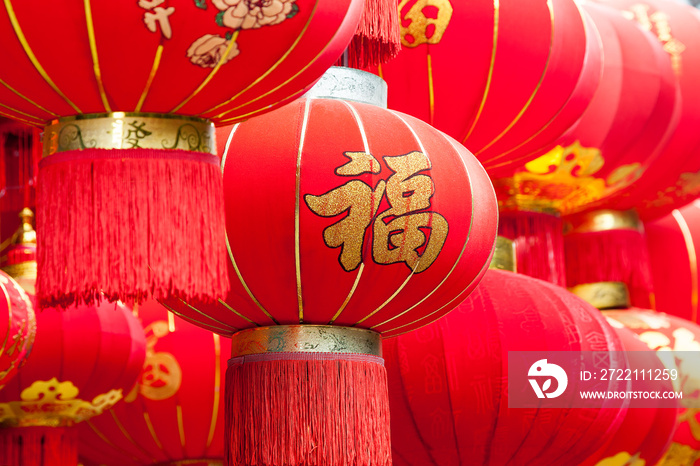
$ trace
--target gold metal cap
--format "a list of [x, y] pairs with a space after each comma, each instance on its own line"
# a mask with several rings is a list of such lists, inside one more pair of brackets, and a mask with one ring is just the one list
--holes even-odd
[[381, 337], [379, 333], [369, 330], [351, 327], [316, 325], [278, 325], [280, 326], [259, 327], [243, 330], [232, 335], [232, 358], [256, 354], [279, 353], [352, 353], [382, 357]]
[[14, 234], [11, 243], [13, 245], [17, 245], [36, 244], [36, 232], [32, 225], [34, 214], [31, 209], [25, 207], [19, 214], [22, 224]]
[[629, 293], [626, 284], [623, 282], [609, 281], [611, 282], [597, 282], [577, 285], [569, 288], [569, 291], [583, 299], [595, 307], [602, 310], [607, 309], [626, 308], [630, 307], [630, 302]]
[[516, 247], [514, 241], [511, 240], [502, 236], [497, 236], [494, 253], [488, 269], [495, 269], [516, 272], [517, 268]]
[[571, 216], [564, 219], [564, 234], [587, 233], [617, 230], [629, 230], [643, 232], [643, 226], [637, 214], [634, 210], [623, 211], [609, 210], [599, 210]]

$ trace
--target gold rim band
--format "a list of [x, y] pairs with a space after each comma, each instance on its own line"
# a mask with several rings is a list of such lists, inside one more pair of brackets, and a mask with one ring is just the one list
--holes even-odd
[[369, 330], [351, 327], [315, 325], [279, 325], [281, 326], [257, 327], [248, 329], [238, 332], [232, 336], [232, 358], [256, 354], [279, 353], [348, 353], [369, 355], [382, 357], [381, 337], [379, 333]]
[[2, 270], [12, 277], [14, 279], [37, 279], [37, 265], [36, 261], [27, 261], [15, 264], [3, 266]]
[[495, 269], [516, 272], [517, 268], [516, 247], [515, 242], [502, 236], [497, 236], [494, 253], [488, 269]]
[[629, 230], [643, 232], [643, 227], [636, 212], [632, 210], [625, 211], [607, 210], [598, 210], [565, 218], [564, 227], [564, 234], [588, 233], [618, 230]]
[[630, 301], [628, 289], [624, 282], [618, 282], [612, 281], [610, 282], [597, 282], [577, 285], [569, 288], [569, 291], [588, 302], [595, 307], [602, 310], [607, 309], [626, 308], [630, 307]]
[[217, 155], [214, 124], [205, 119], [175, 115], [164, 115], [145, 113], [135, 113], [116, 112], [112, 113], [80, 115], [53, 120], [46, 125], [43, 140], [43, 157], [62, 152], [86, 149], [130, 149], [134, 148], [182, 150]]

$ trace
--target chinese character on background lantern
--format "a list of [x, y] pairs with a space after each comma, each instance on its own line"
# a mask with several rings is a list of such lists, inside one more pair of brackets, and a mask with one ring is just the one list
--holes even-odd
[[406, 47], [415, 47], [422, 44], [438, 44], [441, 40], [448, 26], [452, 16], [453, 10], [449, 0], [418, 0], [409, 7], [411, 0], [401, 0], [399, 4], [399, 10], [401, 18], [400, 28], [402, 45]]

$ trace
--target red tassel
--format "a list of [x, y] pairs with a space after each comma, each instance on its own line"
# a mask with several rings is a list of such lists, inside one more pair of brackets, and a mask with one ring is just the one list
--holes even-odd
[[563, 223], [561, 218], [550, 214], [527, 212], [502, 212], [499, 219], [499, 235], [514, 241], [516, 246], [517, 272], [561, 286], [566, 287], [566, 271], [564, 251]]
[[67, 306], [74, 302], [94, 303], [101, 292], [111, 301], [141, 302], [150, 296], [160, 300], [169, 297], [209, 302], [224, 297], [229, 287], [226, 260], [224, 214], [221, 172], [217, 156], [192, 152], [144, 149], [85, 149], [51, 155], [40, 162], [37, 198], [37, 264], [38, 268], [37, 295], [42, 306]]
[[635, 230], [620, 230], [615, 230], [570, 234], [565, 237], [565, 247], [567, 271], [567, 282], [570, 287], [582, 284], [606, 281], [616, 281], [623, 282], [627, 285], [632, 306], [647, 308], [651, 307], [650, 296], [653, 291], [647, 247], [643, 234]]
[[78, 462], [78, 446], [77, 431], [71, 427], [18, 427], [0, 429], [0, 464], [5, 465], [40, 466], [76, 466]]
[[368, 66], [375, 66], [388, 61], [396, 56], [401, 48], [399, 14], [396, 0], [365, 0], [365, 4], [358, 28], [348, 48], [349, 52], [349, 65], [354, 68], [364, 68]]
[[226, 377], [226, 465], [253, 465], [376, 466], [391, 465], [391, 457], [387, 381], [383, 359], [369, 355], [326, 353], [268, 353], [230, 359]]

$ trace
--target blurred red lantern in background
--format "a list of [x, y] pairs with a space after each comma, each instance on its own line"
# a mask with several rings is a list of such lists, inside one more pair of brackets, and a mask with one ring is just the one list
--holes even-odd
[[[606, 464], [628, 464], [655, 465], [660, 458], [664, 455], [671, 441], [676, 427], [678, 410], [673, 408], [656, 406], [654, 400], [632, 399], [628, 409], [624, 415], [624, 420], [615, 434], [609, 437], [604, 446], [592, 455], [579, 466], [602, 466]], [[636, 358], [645, 365], [631, 363], [632, 367], [646, 367], [656, 373], [664, 369], [662, 362], [657, 358], [653, 359], [654, 365], [650, 365], [648, 356], [638, 356], [639, 352], [649, 352], [649, 347], [630, 330], [621, 325], [616, 321], [610, 318], [609, 322], [613, 327], [621, 341], [628, 358]], [[645, 381], [632, 379], [629, 390], [633, 392], [643, 391], [645, 387]], [[665, 391], [672, 391], [673, 387], [670, 381], [666, 384]], [[660, 388], [659, 384], [654, 388]]]
[[89, 463], [110, 465], [181, 464], [222, 464], [224, 456], [224, 416], [223, 377], [230, 348], [230, 340], [202, 329], [173, 316], [154, 300], [137, 307], [138, 318], [143, 324], [146, 337], [146, 358], [142, 372], [132, 391], [104, 415], [93, 418], [79, 425], [80, 453], [82, 460]]
[[4, 335], [0, 349], [0, 390], [16, 374], [18, 369], [22, 366], [31, 351], [36, 331], [36, 321], [33, 306], [25, 292], [13, 279], [3, 272], [0, 272], [0, 289], [4, 299], [0, 299], [0, 335]]
[[[472, 155], [456, 141], [415, 118], [364, 102], [375, 102], [387, 88], [376, 76], [355, 70], [333, 68], [312, 91], [312, 96], [260, 117], [219, 131], [222, 143], [231, 285], [229, 296], [212, 307], [170, 299], [166, 304], [178, 315], [222, 335], [233, 335], [232, 357], [227, 375], [228, 408], [227, 439], [231, 446], [230, 465], [258, 461], [264, 464], [315, 462], [331, 465], [349, 462], [387, 464], [390, 460], [385, 374], [381, 358], [380, 334], [393, 335], [413, 330], [447, 313], [475, 288], [486, 268], [496, 236], [497, 207], [487, 174]], [[322, 97], [344, 91], [354, 102]], [[334, 408], [339, 396], [351, 405], [341, 412]], [[308, 431], [313, 433], [300, 439], [295, 433]], [[267, 377], [273, 377], [280, 383], [270, 386]]]
[[[0, 72], [0, 114], [37, 126], [44, 126], [44, 157], [40, 163], [37, 198], [37, 226], [39, 230], [37, 294], [43, 305], [60, 306], [106, 299], [139, 302], [151, 296], [162, 299], [171, 296], [214, 301], [227, 293], [221, 182], [211, 120], [221, 123], [238, 121], [279, 106], [303, 94], [338, 57], [354, 35], [362, 10], [361, 0], [281, 0], [265, 5], [214, 0], [164, 4], [163, 0], [143, 1], [112, 7], [89, 1], [77, 6], [69, 2], [54, 2], [44, 7], [40, 16], [25, 3], [8, 1], [0, 19], [1, 60], [14, 65]], [[71, 50], [69, 67], [55, 48]], [[206, 259], [209, 266], [185, 270], [184, 264], [201, 263]], [[54, 24], [75, 25], [56, 29]]]
[[560, 287], [522, 275], [490, 269], [479, 287], [454, 311], [439, 321], [419, 330], [384, 342], [384, 347], [389, 383], [394, 461], [395, 465], [511, 464], [545, 465], [558, 464], [577, 464], [605, 443], [621, 422], [625, 408], [540, 409], [508, 408], [508, 351], [621, 351], [623, 345], [598, 311]]
[[[20, 372], [0, 392], [0, 462], [7, 464], [36, 464], [73, 465], [77, 463], [77, 433], [71, 426], [103, 412], [123, 397], [133, 385], [145, 358], [145, 342], [142, 327], [123, 304], [102, 303], [98, 306], [81, 306], [67, 312], [57, 309], [43, 309], [38, 313], [36, 337], [30, 356]], [[9, 271], [30, 282], [32, 270], [27, 267], [17, 267]], [[28, 242], [19, 247], [32, 248]], [[10, 260], [7, 266], [19, 265]], [[8, 258], [16, 257], [8, 253]]]
[[458, 140], [477, 156], [491, 175], [510, 174], [513, 168], [520, 165], [525, 155], [549, 146], [578, 119], [595, 91], [600, 75], [600, 45], [586, 15], [572, 0], [555, 0], [551, 2], [494, 4], [491, 0], [463, 1], [399, 2], [403, 50], [394, 59], [376, 70], [390, 85], [389, 107], [420, 118]]

